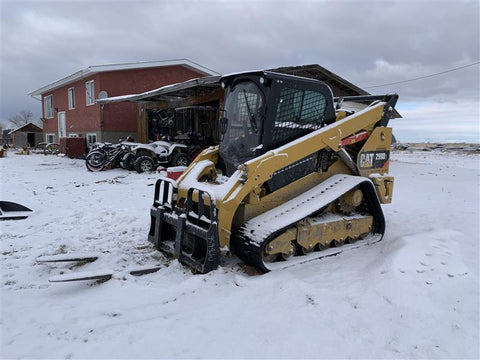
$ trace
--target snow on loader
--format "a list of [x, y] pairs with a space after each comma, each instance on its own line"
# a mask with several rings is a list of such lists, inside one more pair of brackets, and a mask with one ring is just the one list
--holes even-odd
[[[393, 114], [398, 95], [361, 96], [334, 98], [329, 87], [321, 81], [263, 71], [230, 75], [222, 77], [221, 82], [226, 91], [224, 117], [219, 120], [222, 137], [219, 146], [211, 147], [199, 154], [177, 181], [161, 178], [156, 183], [148, 238], [160, 251], [170, 254], [199, 273], [206, 273], [218, 268], [221, 257], [221, 249], [231, 251], [245, 262], [264, 272], [299, 261], [326, 256], [361, 244], [350, 245], [361, 239], [366, 243], [381, 240], [385, 229], [385, 220], [380, 204], [392, 202], [393, 177], [388, 175], [392, 130], [387, 125]], [[355, 112], [342, 109], [342, 102], [367, 103], [365, 109]]]

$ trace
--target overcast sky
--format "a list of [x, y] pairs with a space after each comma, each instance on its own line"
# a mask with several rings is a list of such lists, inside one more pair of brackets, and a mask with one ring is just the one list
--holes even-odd
[[[420, 131], [435, 132], [437, 126], [451, 133], [452, 123], [479, 143], [479, 116], [480, 2], [456, 0], [446, 1], [223, 1], [101, 1], [42, 1], [0, 0], [1, 31], [0, 120], [4, 121], [22, 110], [31, 110], [37, 120], [41, 115], [41, 102], [28, 97], [28, 93], [63, 77], [92, 65], [187, 58], [222, 74], [238, 71], [310, 64], [319, 64], [372, 93], [396, 92], [400, 94], [399, 108], [405, 120], [395, 120], [394, 128]], [[374, 88], [370, 87], [424, 76], [476, 63], [469, 67], [421, 80]]]

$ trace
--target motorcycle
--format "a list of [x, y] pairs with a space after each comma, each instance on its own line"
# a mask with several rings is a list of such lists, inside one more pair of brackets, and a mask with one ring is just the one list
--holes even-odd
[[93, 172], [105, 170], [108, 167], [118, 167], [122, 158], [127, 151], [128, 153], [127, 145], [124, 143], [115, 144], [107, 143], [103, 143], [94, 148], [87, 154], [86, 159], [86, 166], [88, 170]]

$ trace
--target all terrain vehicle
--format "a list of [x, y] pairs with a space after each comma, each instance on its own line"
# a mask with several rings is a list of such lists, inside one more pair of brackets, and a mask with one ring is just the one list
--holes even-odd
[[135, 146], [130, 146], [129, 152], [124, 155], [121, 161], [121, 166], [129, 170], [135, 169], [138, 173], [149, 171], [154, 171], [159, 165], [170, 166], [188, 166], [190, 162], [190, 158], [186, 152], [187, 150], [187, 146], [183, 144], [166, 142], [167, 141], [158, 141], [147, 144], [135, 144]]
[[[219, 120], [222, 138], [219, 146], [210, 147], [201, 152], [177, 181], [161, 177], [156, 184], [148, 239], [161, 251], [172, 255], [198, 272], [205, 273], [217, 268], [224, 252], [232, 252], [245, 262], [265, 272], [294, 260], [296, 255], [302, 258], [317, 256], [331, 246], [341, 248], [360, 239], [381, 240], [385, 229], [385, 220], [380, 204], [392, 202], [393, 177], [388, 175], [392, 129], [387, 127], [399, 95], [374, 95], [334, 98], [329, 87], [321, 81], [263, 71], [257, 71], [221, 77], [221, 84], [226, 89], [224, 117]], [[365, 109], [355, 112], [342, 109], [342, 102], [364, 103]]]

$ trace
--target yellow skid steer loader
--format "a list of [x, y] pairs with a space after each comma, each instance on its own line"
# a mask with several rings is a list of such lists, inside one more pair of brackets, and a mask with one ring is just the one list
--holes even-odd
[[[392, 131], [387, 125], [393, 114], [398, 95], [374, 95], [334, 98], [331, 89], [320, 81], [264, 71], [257, 71], [221, 77], [221, 85], [226, 90], [224, 115], [219, 121], [222, 142], [217, 146], [208, 148], [201, 152], [177, 181], [161, 177], [156, 183], [148, 239], [161, 251], [170, 254], [199, 273], [206, 273], [219, 267], [222, 250], [231, 251], [244, 261], [264, 272], [274, 269], [280, 263], [291, 261], [294, 256], [304, 256], [313, 251], [322, 251], [331, 246], [338, 247], [366, 238], [382, 238], [385, 228], [385, 222], [380, 203], [391, 203], [394, 178], [388, 175]], [[356, 112], [342, 109], [342, 100], [345, 104], [353, 102], [363, 104], [363, 109]]]

